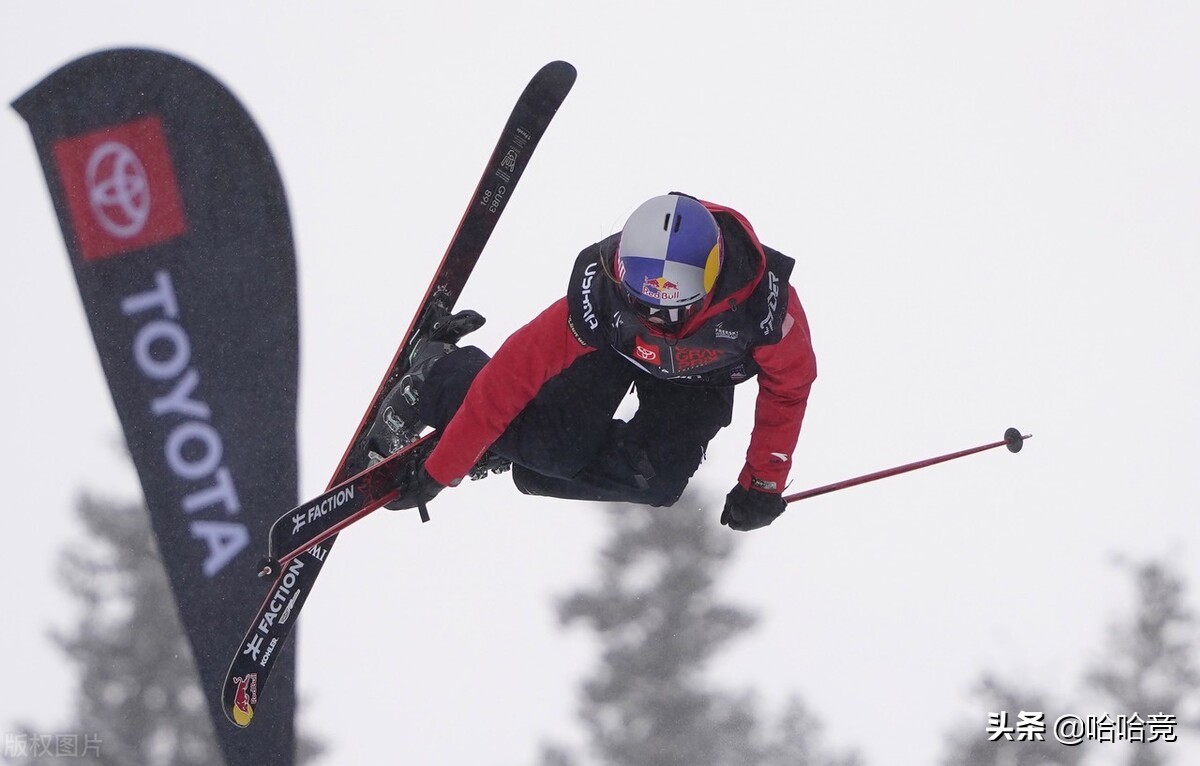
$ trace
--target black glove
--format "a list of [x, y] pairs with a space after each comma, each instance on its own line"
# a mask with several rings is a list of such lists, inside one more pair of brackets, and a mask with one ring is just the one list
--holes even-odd
[[728, 493], [721, 519], [721, 524], [729, 526], [732, 530], [745, 531], [757, 529], [769, 525], [783, 512], [787, 505], [782, 495], [743, 488], [739, 483]]
[[[442, 485], [430, 476], [422, 464], [416, 468], [414, 475], [407, 481], [403, 485], [400, 496], [395, 500], [389, 503], [385, 507], [392, 510], [398, 510], [414, 508], [421, 508], [424, 512], [424, 506], [444, 489], [444, 485]], [[422, 519], [427, 518], [423, 512]]]

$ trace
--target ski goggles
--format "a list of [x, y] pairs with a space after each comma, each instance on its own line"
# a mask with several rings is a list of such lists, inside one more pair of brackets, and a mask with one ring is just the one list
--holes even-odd
[[653, 305], [642, 301], [636, 296], [626, 291], [627, 300], [632, 310], [642, 322], [654, 328], [670, 332], [675, 332], [682, 328], [688, 320], [699, 313], [704, 303], [703, 299], [694, 302], [683, 306], [668, 307]]

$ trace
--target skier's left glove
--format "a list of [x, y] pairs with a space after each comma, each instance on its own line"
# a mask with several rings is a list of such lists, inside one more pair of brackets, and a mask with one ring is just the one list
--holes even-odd
[[769, 525], [783, 512], [787, 504], [781, 495], [752, 489], [747, 489], [738, 484], [728, 493], [720, 523], [738, 531], [749, 531]]
[[445, 487], [430, 476], [422, 463], [416, 470], [415, 474], [402, 493], [400, 497], [385, 506], [389, 509], [396, 510], [415, 508], [423, 508], [428, 502], [436, 497]]

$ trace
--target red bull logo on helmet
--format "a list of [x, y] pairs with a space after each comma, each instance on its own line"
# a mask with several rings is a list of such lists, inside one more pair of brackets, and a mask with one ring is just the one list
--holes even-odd
[[641, 293], [645, 297], [655, 301], [677, 301], [680, 297], [680, 289], [678, 284], [663, 277], [645, 277], [642, 284]]

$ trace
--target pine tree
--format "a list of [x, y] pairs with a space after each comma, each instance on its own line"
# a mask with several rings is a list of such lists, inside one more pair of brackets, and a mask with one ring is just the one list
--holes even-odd
[[[1068, 746], [1060, 743], [1054, 738], [1053, 727], [1056, 712], [1072, 710], [1072, 705], [1056, 700], [1043, 691], [1028, 687], [1019, 687], [1000, 680], [990, 674], [984, 674], [974, 694], [990, 718], [980, 717], [977, 725], [951, 735], [946, 756], [941, 762], [946, 766], [1077, 766], [1089, 752], [1088, 745]], [[1022, 713], [1040, 713], [1040, 724], [1022, 725]]]
[[[1149, 723], [1151, 716], [1164, 715], [1175, 716], [1200, 704], [1200, 674], [1195, 663], [1197, 637], [1195, 615], [1185, 605], [1186, 588], [1181, 577], [1162, 562], [1148, 561], [1137, 564], [1121, 560], [1121, 565], [1129, 569], [1135, 583], [1136, 605], [1132, 619], [1110, 627], [1107, 652], [1088, 674], [1088, 683], [1101, 693], [1120, 715], [1132, 716], [1135, 712], [1143, 723]], [[1129, 766], [1161, 766], [1169, 762], [1170, 747], [1161, 742], [1138, 744], [1132, 751]], [[1177, 720], [1178, 726], [1163, 726], [1163, 732], [1178, 736], [1179, 727], [1200, 728], [1200, 721]], [[1150, 739], [1149, 726], [1143, 730]]]
[[[992, 713], [1008, 712], [1010, 727], [1021, 710], [1046, 712], [1044, 742], [1014, 741], [1002, 737], [990, 742], [985, 725], [951, 734], [945, 766], [1072, 766], [1105, 749], [1105, 758], [1119, 757], [1131, 766], [1163, 766], [1170, 762], [1171, 746], [1149, 742], [1153, 733], [1178, 735], [1184, 728], [1200, 729], [1200, 721], [1177, 717], [1183, 711], [1194, 710], [1200, 702], [1200, 672], [1195, 663], [1197, 642], [1196, 619], [1185, 603], [1186, 587], [1181, 577], [1162, 562], [1148, 561], [1137, 564], [1121, 562], [1132, 574], [1136, 596], [1132, 615], [1111, 625], [1106, 650], [1085, 675], [1086, 686], [1102, 695], [1102, 703], [1091, 708], [1111, 711], [1107, 722], [1100, 713], [1093, 724], [1095, 740], [1071, 748], [1054, 740], [1052, 711], [1069, 712], [1082, 717], [1086, 715], [1077, 706], [1056, 701], [1040, 690], [1016, 687], [985, 674], [977, 696]], [[1141, 723], [1141, 732], [1146, 741], [1137, 741], [1129, 728], [1121, 730], [1118, 718], [1130, 719], [1136, 713]], [[1174, 725], [1151, 716], [1175, 716]], [[1128, 742], [1122, 750], [1115, 742]]]
[[[190, 650], [152, 534], [146, 510], [136, 505], [108, 502], [85, 496], [77, 505], [90, 542], [63, 551], [60, 568], [61, 580], [83, 608], [82, 622], [67, 634], [55, 633], [54, 640], [81, 671], [73, 724], [57, 735], [31, 735], [29, 726], [24, 726], [24, 759], [16, 762], [38, 766], [58, 762], [94, 766], [212, 765], [223, 762]], [[324, 748], [314, 739], [300, 738], [297, 764], [311, 763]], [[67, 743], [74, 754], [62, 752]]]
[[[614, 533], [601, 553], [599, 586], [575, 592], [561, 601], [558, 611], [563, 626], [582, 623], [595, 632], [603, 648], [600, 665], [582, 686], [580, 715], [598, 761], [606, 766], [845, 766], [859, 763], [856, 756], [830, 756], [821, 748], [819, 723], [797, 699], [775, 724], [765, 723], [757, 699], [750, 691], [733, 692], [713, 687], [704, 676], [709, 659], [756, 622], [746, 610], [719, 600], [715, 592], [716, 578], [734, 551], [733, 536], [709, 523], [710, 514], [698, 513], [695, 498], [687, 496], [671, 510], [621, 505], [608, 509]], [[542, 754], [542, 766], [569, 766], [578, 760], [563, 747], [548, 747]]]

